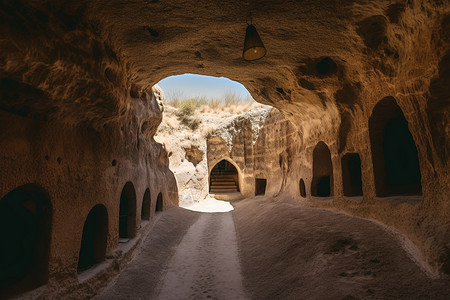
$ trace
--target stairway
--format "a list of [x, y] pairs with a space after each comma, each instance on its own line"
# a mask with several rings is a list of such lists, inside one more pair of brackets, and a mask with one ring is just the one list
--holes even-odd
[[238, 188], [237, 184], [235, 180], [236, 173], [231, 170], [214, 170], [211, 172], [210, 183], [210, 193], [213, 194], [230, 193], [234, 193], [238, 192]]

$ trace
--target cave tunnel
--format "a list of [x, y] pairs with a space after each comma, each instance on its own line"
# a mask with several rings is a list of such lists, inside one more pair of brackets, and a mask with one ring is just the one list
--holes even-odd
[[84, 224], [78, 262], [78, 272], [83, 271], [100, 262], [104, 259], [106, 251], [108, 230], [108, 215], [106, 207], [100, 204], [93, 207], [89, 213]]
[[[225, 234], [208, 234], [213, 229], [234, 228], [235, 240], [213, 250], [237, 246], [235, 272], [248, 297], [223, 297], [227, 299], [305, 299], [314, 298], [353, 299], [439, 299], [449, 295], [450, 253], [449, 177], [450, 1], [215, 1], [29, 1], [1, 2], [0, 118], [0, 299], [19, 297], [30, 299], [90, 299], [112, 287], [103, 299], [120, 298], [131, 289], [130, 298], [158, 298], [152, 284], [163, 284], [168, 267], [184, 238], [197, 222], [206, 226], [194, 254]], [[261, 107], [249, 118], [231, 116], [245, 109], [237, 105], [209, 109], [225, 116], [207, 129], [201, 100], [187, 113], [177, 113], [156, 83], [170, 75], [194, 73], [231, 78], [244, 84]], [[190, 201], [213, 200], [207, 193], [243, 194], [247, 199], [229, 204], [234, 212], [207, 214], [185, 211]], [[254, 25], [267, 50], [267, 55], [259, 61], [245, 61], [241, 56], [247, 26]], [[196, 281], [195, 291], [204, 292], [207, 280], [227, 278], [206, 262], [201, 274], [215, 273]], [[277, 155], [284, 148], [288, 154], [288, 168], [281, 179]], [[137, 264], [133, 257], [143, 254], [160, 269]], [[413, 247], [403, 247], [384, 227], [392, 228]], [[185, 193], [180, 187], [201, 186], [201, 195]], [[133, 281], [126, 277], [125, 268], [142, 271]], [[222, 295], [209, 289], [197, 299]], [[219, 137], [210, 148], [202, 138]], [[273, 195], [280, 179], [284, 181], [278, 197]], [[178, 128], [191, 128], [191, 134], [181, 134]], [[113, 277], [126, 278], [120, 285]]]
[[422, 193], [421, 178], [417, 148], [409, 129], [408, 124], [401, 109], [393, 97], [386, 97], [377, 103], [369, 120], [369, 128], [375, 181], [376, 195], [382, 197], [400, 195], [419, 195]]
[[17, 188], [10, 192], [0, 199], [0, 233], [2, 240], [0, 250], [1, 250], [0, 261], [0, 298], [13, 296], [18, 293], [36, 288], [44, 284], [48, 281], [48, 273], [49, 253], [51, 230], [52, 206], [49, 197], [46, 192], [36, 185], [32, 184], [28, 184]]
[[341, 161], [342, 163], [342, 170], [343, 184], [344, 196], [359, 196], [363, 195], [362, 188], [361, 161], [358, 153], [348, 153], [343, 156]]
[[331, 155], [330, 151], [328, 147], [325, 143], [321, 141], [315, 146], [313, 153], [313, 177], [311, 185], [311, 195], [319, 197], [328, 197], [333, 195], [333, 168], [331, 159]]
[[210, 173], [209, 180], [210, 183], [209, 188], [209, 193], [214, 194], [235, 193], [240, 191], [239, 186], [239, 175], [238, 171], [234, 165], [225, 159], [218, 162], [212, 169]]
[[144, 220], [149, 220], [150, 218], [151, 203], [150, 194], [150, 190], [147, 188], [145, 191], [143, 198], [141, 210], [141, 221]]
[[119, 222], [119, 238], [126, 239], [133, 238], [136, 233], [136, 195], [135, 191], [134, 186], [131, 182], [127, 182], [124, 187], [121, 194], [120, 199]]

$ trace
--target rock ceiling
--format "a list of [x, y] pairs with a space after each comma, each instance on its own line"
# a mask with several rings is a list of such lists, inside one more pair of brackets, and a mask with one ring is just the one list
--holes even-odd
[[[332, 130], [331, 125], [352, 116], [364, 106], [389, 95], [424, 94], [429, 92], [430, 81], [439, 74], [439, 63], [449, 50], [450, 8], [448, 1], [337, 1], [321, 0], [299, 1], [182, 1], [144, 0], [128, 1], [114, 0], [98, 1], [12, 1], [1, 4], [0, 74], [4, 99], [0, 104], [3, 109], [45, 118], [52, 115], [71, 123], [88, 122], [103, 124], [125, 113], [133, 98], [149, 99], [145, 92], [154, 84], [167, 76], [185, 73], [224, 76], [243, 83], [256, 100], [280, 108], [306, 136], [313, 127]], [[247, 17], [250, 15], [269, 53], [263, 59], [253, 62], [244, 61], [241, 57]]]

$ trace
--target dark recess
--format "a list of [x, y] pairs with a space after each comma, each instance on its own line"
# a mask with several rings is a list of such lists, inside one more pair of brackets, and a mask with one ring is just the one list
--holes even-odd
[[255, 194], [256, 196], [261, 195], [265, 195], [266, 188], [267, 182], [267, 180], [266, 179], [256, 178], [255, 181]]

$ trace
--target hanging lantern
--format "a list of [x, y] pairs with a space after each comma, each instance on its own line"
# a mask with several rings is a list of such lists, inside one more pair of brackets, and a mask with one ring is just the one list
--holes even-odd
[[248, 61], [257, 60], [265, 56], [266, 54], [266, 50], [262, 41], [254, 25], [250, 24], [249, 24], [246, 30], [243, 53], [243, 58]]

